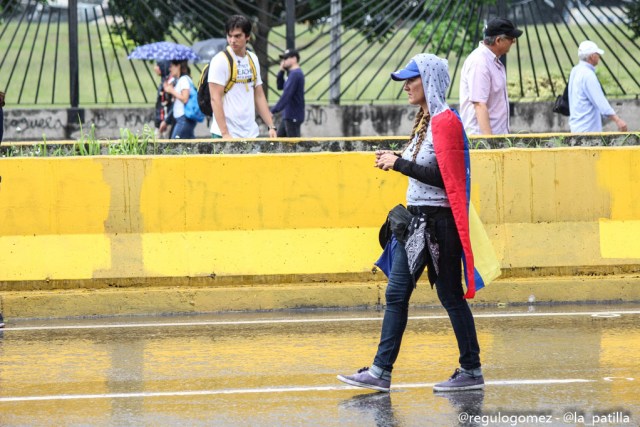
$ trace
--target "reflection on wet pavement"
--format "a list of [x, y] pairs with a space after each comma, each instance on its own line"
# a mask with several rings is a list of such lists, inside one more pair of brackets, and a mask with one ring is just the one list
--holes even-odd
[[637, 373], [640, 344], [640, 307], [636, 306], [580, 306], [475, 309], [487, 389], [480, 392], [432, 393], [432, 385], [447, 378], [457, 363], [457, 347], [446, 316], [442, 310], [413, 310], [394, 375], [391, 394], [373, 393], [337, 383], [335, 374], [349, 372], [371, 363], [380, 333], [381, 312], [372, 311], [336, 311], [236, 314], [176, 317], [10, 322], [0, 339], [0, 425], [285, 425], [410, 426], [552, 425], [561, 426], [588, 425], [607, 420], [607, 425], [637, 426], [640, 419], [640, 390]]
[[360, 411], [364, 416], [369, 417], [374, 421], [376, 426], [394, 426], [401, 425], [395, 415], [391, 401], [392, 393], [370, 393], [366, 394], [358, 394], [339, 403], [339, 408], [351, 411]]
[[457, 416], [459, 426], [474, 426], [479, 424], [473, 421], [474, 417], [481, 416], [483, 407], [485, 390], [473, 390], [466, 392], [444, 392], [436, 393], [435, 396], [442, 397], [448, 399]]

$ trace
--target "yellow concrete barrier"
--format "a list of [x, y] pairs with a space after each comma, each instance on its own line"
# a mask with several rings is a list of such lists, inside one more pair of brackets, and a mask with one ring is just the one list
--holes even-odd
[[376, 241], [377, 231], [389, 207], [403, 198], [402, 178], [396, 174], [379, 172], [373, 167], [371, 153], [325, 154], [159, 157], [117, 157], [26, 159], [3, 159], [0, 218], [0, 281], [92, 279], [98, 278], [273, 275], [364, 272], [369, 271], [379, 251]]
[[[320, 153], [310, 154], [123, 157], [26, 158], [1, 160], [0, 209], [0, 278], [1, 282], [115, 278], [297, 275], [369, 272], [380, 251], [376, 233], [389, 208], [404, 201], [407, 180], [400, 174], [375, 170], [371, 153]], [[473, 201], [487, 228], [504, 269], [572, 269], [638, 265], [640, 249], [640, 193], [636, 189], [640, 173], [640, 148], [487, 149], [472, 152]]]
[[608, 148], [516, 149], [472, 152], [473, 199], [480, 212], [505, 269], [547, 269], [548, 273], [611, 272], [639, 271], [640, 241], [634, 237], [640, 233], [640, 194], [636, 189], [640, 171], [640, 148], [636, 147]]

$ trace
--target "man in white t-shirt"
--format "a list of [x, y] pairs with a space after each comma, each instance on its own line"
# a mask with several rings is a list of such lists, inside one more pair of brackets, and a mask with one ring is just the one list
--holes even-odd
[[[246, 47], [251, 35], [252, 24], [246, 17], [239, 15], [233, 15], [227, 21], [225, 28], [227, 36], [227, 41], [232, 51], [232, 56], [237, 66], [237, 80], [226, 94], [224, 89], [230, 78], [230, 69], [228, 60], [224, 52], [220, 52], [213, 57], [210, 64], [208, 78], [213, 116], [211, 127], [212, 138], [256, 138], [259, 134], [259, 128], [255, 120], [256, 110], [269, 129], [269, 137], [276, 137], [277, 133], [262, 84], [259, 61], [256, 55], [248, 51]], [[252, 81], [253, 75], [249, 55], [254, 63], [256, 72], [255, 81]]]

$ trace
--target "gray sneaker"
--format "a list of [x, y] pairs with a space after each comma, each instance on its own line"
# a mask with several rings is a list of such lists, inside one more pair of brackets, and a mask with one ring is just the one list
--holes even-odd
[[447, 391], [456, 391], [475, 390], [484, 389], [484, 380], [483, 376], [472, 377], [462, 373], [460, 369], [456, 369], [452, 376], [447, 381], [435, 384], [433, 388], [434, 392]]
[[0, 313], [0, 328], [4, 328], [5, 324], [3, 318], [2, 313]]
[[369, 371], [368, 366], [359, 370], [356, 374], [347, 376], [337, 375], [337, 379], [343, 382], [354, 386], [372, 389], [382, 392], [390, 392], [390, 381], [385, 380], [374, 377]]

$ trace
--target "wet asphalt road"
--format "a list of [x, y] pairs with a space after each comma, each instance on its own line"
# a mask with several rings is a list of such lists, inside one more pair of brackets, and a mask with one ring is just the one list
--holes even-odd
[[58, 321], [8, 322], [0, 340], [0, 425], [5, 426], [236, 426], [458, 426], [639, 426], [640, 418], [640, 306], [572, 306], [475, 309], [486, 383], [484, 392], [434, 394], [431, 385], [447, 378], [457, 365], [457, 346], [444, 310], [412, 310], [389, 395], [349, 387], [335, 380], [336, 374], [350, 374], [371, 363], [378, 341], [382, 313], [374, 311], [294, 312]]

